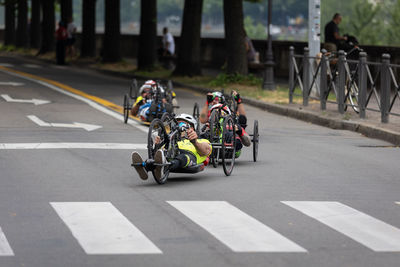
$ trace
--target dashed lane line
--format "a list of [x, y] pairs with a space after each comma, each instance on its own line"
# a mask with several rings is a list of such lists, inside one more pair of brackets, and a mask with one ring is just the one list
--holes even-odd
[[95, 149], [116, 150], [146, 150], [148, 145], [144, 144], [122, 143], [71, 143], [61, 142], [59, 143], [0, 143], [0, 150], [12, 150], [45, 149]]
[[[8, 68], [0, 65], [0, 71], [21, 78], [38, 83], [53, 90], [69, 96], [81, 101], [98, 110], [108, 115], [121, 121], [124, 121], [123, 114], [123, 108], [109, 101], [86, 93], [59, 82], [48, 79], [42, 77], [19, 71]], [[137, 118], [131, 117], [136, 120], [128, 120], [128, 123], [133, 126], [146, 133], [148, 132], [148, 128], [143, 126], [139, 123]]]

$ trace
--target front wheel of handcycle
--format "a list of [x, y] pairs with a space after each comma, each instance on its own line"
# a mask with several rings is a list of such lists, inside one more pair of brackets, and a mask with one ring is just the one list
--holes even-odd
[[124, 120], [125, 125], [127, 123], [129, 116], [130, 108], [129, 97], [126, 93], [124, 96], [123, 108]]
[[226, 176], [230, 176], [233, 170], [235, 162], [235, 156], [236, 148], [235, 144], [236, 140], [236, 135], [235, 126], [233, 118], [229, 116], [224, 119], [222, 134], [222, 139], [221, 154], [223, 169]]
[[253, 161], [255, 162], [257, 161], [258, 151], [259, 137], [258, 124], [258, 120], [256, 120], [254, 121], [253, 136], [252, 140], [253, 146]]
[[[163, 149], [168, 147], [168, 136], [165, 129], [163, 121], [159, 119], [154, 119], [151, 123], [149, 127], [148, 136], [148, 142], [147, 146], [148, 150], [148, 158], [150, 159], [154, 159], [155, 155], [158, 150], [163, 148]], [[154, 174], [154, 170], [152, 171], [155, 181], [159, 184], [163, 184], [167, 181], [169, 174], [168, 168], [165, 165], [162, 169], [162, 175], [160, 179], [157, 179], [155, 175]]]
[[[219, 119], [219, 115], [218, 110], [214, 109], [212, 112], [209, 119], [210, 135], [210, 142], [216, 144], [220, 144], [221, 142], [221, 129]], [[218, 167], [218, 163], [220, 155], [220, 148], [218, 147], [213, 147], [213, 150], [211, 155], [210, 160], [214, 168]]]

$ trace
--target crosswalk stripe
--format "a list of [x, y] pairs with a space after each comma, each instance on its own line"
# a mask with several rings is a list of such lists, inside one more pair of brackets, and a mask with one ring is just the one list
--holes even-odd
[[400, 230], [384, 222], [350, 207], [338, 202], [318, 201], [281, 201], [285, 204], [311, 217], [356, 241], [373, 250], [378, 252], [396, 252], [400, 251]]
[[306, 250], [267, 226], [228, 203], [224, 201], [166, 201], [171, 205], [215, 237], [235, 252], [307, 252]]
[[122, 149], [129, 150], [147, 150], [147, 144], [121, 143], [70, 143], [60, 142], [58, 143], [0, 143], [0, 150], [6, 150], [29, 149], [119, 149], [124, 150]]
[[52, 206], [71, 231], [74, 236], [87, 254], [101, 254], [105, 255], [116, 254], [162, 254], [162, 251], [157, 247], [137, 228], [125, 217], [109, 202], [50, 202]]
[[11, 248], [7, 240], [5, 235], [0, 226], [0, 256], [14, 256], [13, 250]]

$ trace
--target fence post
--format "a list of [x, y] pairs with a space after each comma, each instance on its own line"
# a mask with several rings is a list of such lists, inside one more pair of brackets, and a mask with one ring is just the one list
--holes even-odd
[[295, 89], [294, 86], [295, 82], [294, 81], [294, 62], [293, 64], [294, 56], [294, 47], [292, 46], [290, 46], [289, 51], [289, 103], [293, 103], [293, 94]]
[[307, 47], [304, 48], [303, 63], [303, 106], [308, 106], [308, 96], [310, 88], [310, 71], [309, 52], [309, 48]]
[[367, 74], [366, 67], [367, 55], [364, 51], [359, 54], [359, 82], [358, 80], [359, 86], [358, 98], [359, 112], [360, 118], [365, 119], [366, 114], [366, 107], [367, 87]]
[[345, 54], [343, 50], [341, 50], [337, 53], [339, 54], [338, 67], [338, 76], [339, 80], [337, 88], [337, 94], [338, 110], [340, 114], [344, 114], [344, 105], [345, 99], [344, 101], [345, 95], [345, 81], [346, 77], [345, 66]]
[[321, 66], [320, 73], [320, 98], [321, 110], [326, 110], [327, 92], [327, 59], [325, 53], [328, 52], [324, 49], [322, 49], [321, 52], [321, 58], [320, 62]]
[[390, 89], [391, 79], [389, 69], [390, 59], [390, 55], [388, 54], [383, 54], [382, 56], [381, 73], [381, 89], [380, 87], [381, 93], [381, 122], [384, 123], [388, 123], [389, 121], [389, 117], [390, 95]]

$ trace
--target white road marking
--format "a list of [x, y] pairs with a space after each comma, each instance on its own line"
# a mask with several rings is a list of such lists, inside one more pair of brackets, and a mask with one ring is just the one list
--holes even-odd
[[11, 248], [0, 226], [0, 256], [14, 256], [13, 250]]
[[71, 231], [74, 236], [87, 254], [162, 254], [162, 251], [157, 247], [138, 229], [125, 217], [109, 202], [51, 202], [51, 204], [61, 218]]
[[[40, 84], [60, 93], [64, 94], [81, 101], [87, 104], [93, 108], [121, 121], [125, 121], [123, 115], [109, 109], [108, 109], [101, 105], [91, 100], [86, 98], [67, 91], [46, 82], [23, 76], [15, 73], [0, 69], [0, 71], [8, 74], [14, 76]], [[128, 124], [135, 127], [143, 132], [147, 133], [149, 128], [142, 125], [134, 120], [128, 120]]]
[[107, 149], [111, 150], [115, 149], [126, 150], [147, 150], [147, 144], [119, 143], [66, 143], [61, 143], [0, 143], [0, 150], [7, 150], [30, 149]]
[[40, 105], [50, 103], [50, 101], [38, 99], [14, 99], [8, 95], [7, 94], [3, 94], [1, 95], [7, 102], [24, 103], [30, 103], [36, 105]]
[[36, 68], [34, 69], [42, 68], [42, 66], [34, 64], [23, 64], [22, 66], [30, 68]]
[[16, 86], [20, 86], [24, 85], [24, 83], [12, 82], [0, 82], [0, 85]]
[[235, 252], [307, 252], [306, 250], [267, 226], [228, 203], [224, 201], [166, 201], [171, 205], [207, 231]]
[[48, 123], [43, 121], [36, 116], [34, 115], [28, 115], [27, 117], [38, 125], [42, 127], [52, 127], [71, 128], [81, 128], [86, 130], [87, 131], [93, 131], [103, 127], [99, 125], [97, 125], [82, 123], [75, 122], [71, 124], [63, 123]]
[[7, 67], [14, 67], [14, 65], [7, 63], [0, 63], [0, 66]]
[[311, 217], [356, 241], [373, 250], [379, 252], [400, 252], [400, 230], [386, 223], [350, 207], [338, 202], [316, 201], [283, 201], [281, 202]]

